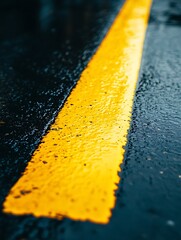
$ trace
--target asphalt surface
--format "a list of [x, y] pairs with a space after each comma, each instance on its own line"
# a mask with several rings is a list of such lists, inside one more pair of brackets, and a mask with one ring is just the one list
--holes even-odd
[[[146, 37], [139, 80], [135, 98], [131, 127], [128, 140], [119, 189], [116, 194], [117, 202], [110, 223], [106, 225], [102, 225], [65, 219], [61, 221], [44, 218], [37, 219], [31, 216], [18, 217], [0, 213], [0, 239], [63, 239], [67, 240], [84, 239], [123, 239], [154, 239], [158, 240], [173, 239], [181, 239], [181, 144], [181, 79], [180, 75], [181, 57], [180, 39], [181, 35], [181, 1], [166, 0], [160, 1], [154, 0]], [[0, 2], [0, 107], [1, 111], [0, 126], [1, 141], [0, 164], [0, 198], [1, 206], [10, 189], [19, 178], [42, 136], [54, 119], [65, 100], [100, 43], [122, 5], [123, 1], [92, 1], [62, 1], [54, 7], [49, 0], [43, 3], [35, 1], [28, 1], [25, 7], [20, 0], [14, 4], [10, 0]]]

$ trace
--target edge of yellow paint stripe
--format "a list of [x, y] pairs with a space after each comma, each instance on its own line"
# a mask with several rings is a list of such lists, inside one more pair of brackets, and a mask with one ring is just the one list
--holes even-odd
[[127, 132], [129, 128], [134, 95], [140, 66], [143, 45], [151, 4], [151, 0], [127, 0], [108, 33], [102, 43], [85, 70], [84, 70], [78, 83], [71, 93], [57, 117], [35, 152], [24, 173], [11, 190], [4, 203], [4, 212], [19, 215], [28, 214], [32, 214], [37, 217], [48, 217], [61, 219], [63, 217], [68, 217], [75, 220], [88, 220], [97, 223], [107, 223], [111, 215], [111, 210], [115, 205], [115, 191], [120, 180], [118, 176], [120, 169], [119, 165], [123, 162], [124, 154], [124, 149], [127, 139]]

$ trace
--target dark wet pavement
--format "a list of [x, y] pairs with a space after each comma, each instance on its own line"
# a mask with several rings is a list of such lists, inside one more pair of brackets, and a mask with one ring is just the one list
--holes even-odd
[[[140, 239], [161, 240], [170, 239], [181, 240], [181, 133], [181, 79], [180, 75], [181, 57], [181, 2], [170, 0], [154, 0], [146, 37], [138, 86], [136, 93], [131, 126], [120, 185], [117, 194], [117, 202], [110, 223], [104, 226], [90, 223], [75, 222], [68, 219], [61, 221], [43, 218], [37, 219], [31, 216], [21, 217], [0, 214], [0, 239], [63, 239], [67, 240], [92, 239], [111, 239], [115, 240]], [[11, 0], [0, 3], [0, 99], [1, 116], [0, 121], [1, 146], [0, 159], [0, 180], [1, 192], [0, 197], [1, 207], [5, 197], [12, 186], [19, 178], [44, 132], [53, 120], [69, 93], [76, 83], [81, 73], [96, 50], [123, 2], [117, 0], [104, 2], [100, 1], [78, 1], [74, 3], [63, 1], [58, 4], [56, 2], [46, 1], [41, 6], [41, 1], [29, 1], [25, 7], [19, 0], [15, 6]]]
[[[0, 11], [1, 23], [6, 31], [1, 31], [0, 40], [0, 77], [1, 81], [0, 92], [1, 126], [1, 170], [0, 177], [3, 191], [1, 201], [2, 203], [10, 188], [17, 180], [20, 176], [42, 136], [62, 105], [71, 90], [75, 85], [79, 78], [81, 73], [98, 47], [120, 8], [122, 1], [109, 1], [104, 5], [96, 1], [82, 1], [76, 4], [72, 1], [67, 4], [63, 1], [60, 5], [50, 6], [51, 1], [46, 1], [42, 6], [35, 1], [28, 1], [28, 5], [22, 4], [14, 5], [5, 3], [0, 5]], [[45, 27], [44, 22], [49, 22]], [[41, 15], [44, 10], [45, 12], [44, 16]], [[48, 8], [47, 13], [44, 9]], [[10, 20], [7, 16], [11, 16]]]

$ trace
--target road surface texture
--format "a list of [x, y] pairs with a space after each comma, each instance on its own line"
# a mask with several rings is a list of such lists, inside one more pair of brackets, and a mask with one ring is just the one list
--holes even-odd
[[74, 221], [67, 218], [59, 220], [42, 217], [36, 218], [31, 215], [17, 216], [3, 212], [3, 203], [11, 188], [21, 176], [30, 160], [42, 137], [56, 117], [64, 102], [79, 79], [81, 74], [94, 54], [124, 3], [120, 0], [100, 1], [27, 1], [25, 6], [24, 1], [4, 1], [0, 2], [0, 108], [1, 112], [0, 125], [1, 144], [0, 151], [0, 201], [1, 205], [0, 222], [0, 239], [19, 240], [27, 239], [78, 240], [82, 239], [135, 240], [148, 239], [153, 240], [181, 240], [181, 113], [181, 79], [180, 75], [181, 57], [181, 2], [177, 0], [153, 0], [145, 41], [140, 72], [135, 97], [131, 123], [121, 175], [121, 180], [116, 195], [116, 205], [112, 212], [112, 216], [109, 223], [104, 225], [90, 222]]

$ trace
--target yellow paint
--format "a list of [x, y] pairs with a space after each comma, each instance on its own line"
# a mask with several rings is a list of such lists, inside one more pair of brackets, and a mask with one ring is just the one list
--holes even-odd
[[68, 217], [75, 220], [88, 220], [98, 223], [107, 223], [111, 215], [111, 210], [115, 205], [115, 191], [120, 180], [118, 176], [120, 169], [120, 165], [123, 161], [124, 150], [123, 148], [126, 144], [126, 140], [127, 132], [129, 128], [134, 94], [139, 71], [143, 44], [150, 10], [151, 0], [127, 0], [124, 6], [98, 50], [82, 74], [78, 83], [67, 100], [65, 104], [47, 133], [34, 153], [23, 175], [11, 190], [4, 204], [4, 211], [18, 215], [29, 214], [39, 217], [43, 216], [55, 218]]

